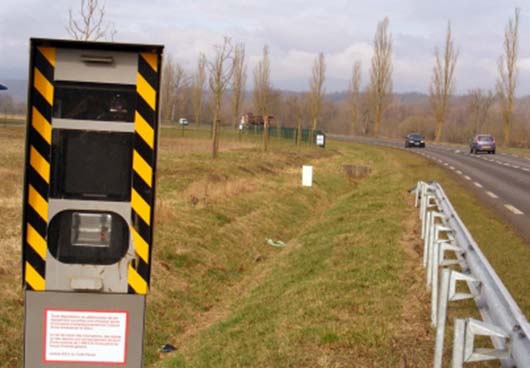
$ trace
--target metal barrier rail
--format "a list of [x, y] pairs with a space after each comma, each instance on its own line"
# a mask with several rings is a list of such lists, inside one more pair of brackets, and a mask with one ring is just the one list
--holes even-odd
[[[530, 367], [530, 324], [488, 261], [454, 209], [439, 183], [418, 182], [414, 191], [416, 196], [415, 206], [420, 208], [419, 214], [422, 225], [421, 235], [424, 242], [423, 264], [427, 271], [427, 287], [431, 292], [431, 323], [436, 329], [436, 337], [434, 359], [434, 368], [442, 368], [445, 328], [447, 318], [447, 309], [449, 302], [470, 299], [474, 299], [483, 321], [470, 318], [455, 320], [454, 335], [451, 368], [461, 368], [467, 362], [474, 362], [498, 359], [503, 367]], [[475, 336], [490, 336], [494, 349], [475, 347]], [[457, 292], [457, 284], [466, 283], [470, 293]], [[454, 265], [460, 265], [460, 272], [454, 270]], [[453, 257], [447, 257], [452, 253]]]

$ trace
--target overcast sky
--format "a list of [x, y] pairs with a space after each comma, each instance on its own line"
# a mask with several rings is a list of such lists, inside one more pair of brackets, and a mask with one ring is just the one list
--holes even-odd
[[[458, 93], [463, 93], [474, 87], [493, 88], [496, 77], [496, 62], [502, 52], [503, 34], [508, 19], [513, 16], [515, 7], [521, 8], [519, 72], [518, 94], [530, 94], [530, 1], [492, 0], [376, 0], [366, 1], [344, 0], [286, 0], [282, 1], [272, 0], [152, 0], [148, 1], [106, 0], [106, 19], [113, 22], [118, 32], [114, 41], [162, 44], [166, 46], [165, 53], [169, 53], [189, 71], [193, 70], [199, 52], [210, 53], [214, 44], [220, 43], [225, 35], [231, 37], [234, 42], [245, 42], [247, 51], [249, 77], [265, 43], [270, 46], [273, 87], [300, 90], [306, 89], [314, 58], [320, 50], [326, 54], [327, 68], [326, 90], [330, 92], [346, 89], [354, 60], [361, 60], [363, 71], [363, 86], [367, 84], [374, 32], [378, 21], [388, 15], [393, 39], [394, 90], [398, 92], [410, 91], [427, 92], [432, 70], [434, 47], [443, 45], [448, 19], [452, 22], [455, 44], [459, 52], [456, 74], [456, 88]], [[68, 8], [78, 11], [80, 0], [0, 0], [0, 80], [25, 79], [27, 74], [28, 52], [29, 37], [69, 38], [64, 26], [68, 23]]]

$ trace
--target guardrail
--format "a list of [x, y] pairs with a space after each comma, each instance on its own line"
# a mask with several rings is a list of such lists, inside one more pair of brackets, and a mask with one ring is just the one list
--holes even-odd
[[[435, 182], [431, 183], [419, 182], [414, 191], [416, 197], [415, 204], [419, 211], [422, 227], [421, 235], [424, 242], [423, 265], [426, 269], [427, 286], [431, 293], [431, 325], [436, 328], [436, 338], [433, 368], [441, 368], [443, 363], [445, 326], [447, 321], [447, 310], [449, 303], [473, 298], [483, 320], [478, 320], [471, 318], [455, 319], [451, 368], [462, 368], [464, 363], [491, 360], [499, 360], [503, 367], [530, 367], [530, 324], [498, 276], [461, 220], [440, 185]], [[481, 348], [475, 346], [475, 336], [489, 336], [494, 348]], [[469, 292], [458, 292], [456, 287], [462, 283], [467, 284]], [[460, 271], [455, 271], [456, 266], [460, 266]]]

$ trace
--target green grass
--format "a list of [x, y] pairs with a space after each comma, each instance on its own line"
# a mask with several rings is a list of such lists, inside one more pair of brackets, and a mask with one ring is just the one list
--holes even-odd
[[518, 155], [523, 157], [530, 158], [530, 149], [526, 148], [512, 148], [514, 147], [502, 148], [501, 146], [501, 150], [509, 153]]
[[[434, 333], [429, 326], [429, 296], [425, 293], [416, 210], [408, 191], [419, 180], [437, 180], [442, 184], [458, 212], [525, 313], [530, 316], [529, 270], [526, 266], [530, 256], [529, 247], [458, 183], [451, 175], [429, 161], [407, 152], [363, 145], [329, 142], [325, 150], [305, 146], [296, 150], [292, 144], [281, 140], [273, 140], [270, 153], [261, 153], [259, 137], [245, 137], [240, 141], [233, 132], [223, 132], [220, 159], [210, 160], [208, 130], [185, 130], [163, 128], [160, 141], [155, 234], [151, 288], [148, 298], [144, 354], [146, 366], [179, 367], [423, 367], [431, 365]], [[0, 280], [6, 287], [0, 301], [0, 331], [11, 338], [0, 341], [1, 366], [19, 366], [22, 342], [22, 302], [20, 286], [20, 191], [23, 157], [22, 128], [0, 128], [3, 166], [0, 208], [7, 217], [0, 229], [4, 261], [0, 268]], [[355, 179], [346, 177], [343, 166], [349, 164], [371, 166], [370, 177]], [[300, 187], [300, 166], [309, 163], [314, 166], [314, 187]], [[451, 307], [451, 317], [477, 314], [471, 302]], [[177, 352], [161, 356], [158, 350], [165, 343], [176, 345]], [[287, 242], [286, 248], [274, 248], [265, 243], [268, 238]]]
[[[401, 170], [399, 162], [392, 158], [392, 154], [374, 149], [350, 149], [342, 146], [341, 155], [315, 165], [315, 172], [327, 173], [316, 177], [316, 190], [329, 190], [328, 195], [332, 195], [345, 179], [340, 169], [344, 163], [366, 162], [368, 156], [377, 173], [355, 185], [333, 200], [317, 221], [306, 228], [301, 228], [292, 249], [286, 248], [270, 267], [266, 277], [257, 285], [230, 303], [228, 316], [202, 332], [196, 340], [188, 342], [177, 356], [164, 361], [162, 366], [219, 367], [250, 366], [254, 367], [329, 366], [398, 366], [413, 349], [417, 357], [416, 367], [429, 361], [432, 342], [428, 337], [414, 347], [407, 343], [408, 336], [402, 332], [402, 316], [410, 301], [402, 298], [416, 281], [404, 266], [407, 257], [400, 244], [403, 233], [403, 222], [413, 215], [403, 186], [407, 173]], [[418, 316], [419, 321], [425, 322], [425, 317]]]
[[[329, 206], [309, 226], [300, 229], [299, 233], [270, 265], [262, 266], [268, 270], [257, 272], [260, 281], [231, 300], [225, 301], [227, 312], [179, 347], [179, 352], [156, 365], [166, 367], [294, 367], [317, 366], [394, 367], [404, 365], [422, 367], [432, 364], [433, 332], [427, 325], [429, 297], [423, 292], [423, 274], [416, 268], [408, 269], [413, 261], [419, 265], [420, 259], [406, 252], [403, 246], [404, 224], [416, 215], [407, 192], [418, 180], [439, 180], [473, 233], [477, 232], [477, 242], [489, 244], [483, 250], [500, 264], [510, 263], [510, 251], [519, 251], [523, 264], [530, 254], [527, 246], [471, 195], [467, 193], [440, 168], [421, 158], [402, 152], [366, 146], [331, 144], [330, 149], [340, 151], [341, 155], [332, 157], [315, 165], [315, 172], [323, 171], [327, 174], [316, 178], [316, 188], [333, 194], [336, 185], [341, 186], [343, 177], [338, 169], [344, 164], [354, 162], [369, 162], [374, 170], [372, 175], [331, 200]], [[525, 312], [530, 315], [525, 281], [530, 275], [524, 267], [510, 272], [500, 267], [499, 272]], [[471, 302], [452, 306], [450, 317], [478, 317]], [[508, 248], [502, 257], [498, 256], [498, 248]], [[417, 228], [412, 235], [418, 237]]]

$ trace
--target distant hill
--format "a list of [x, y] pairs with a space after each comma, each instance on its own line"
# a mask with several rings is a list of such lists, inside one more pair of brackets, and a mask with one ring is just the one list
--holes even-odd
[[[8, 86], [8, 91], [1, 92], [11, 95], [15, 101], [25, 103], [27, 98], [27, 81], [22, 79], [12, 79], [14, 80], [5, 79], [0, 81], [0, 83], [4, 84]], [[405, 92], [401, 93], [394, 93], [394, 98], [403, 104], [408, 105], [415, 105], [428, 104], [429, 95], [424, 93], [416, 92]], [[333, 102], [339, 102], [348, 97], [348, 91], [339, 91], [326, 94], [326, 100]], [[284, 89], [277, 89], [285, 96], [295, 95], [299, 96], [305, 93], [305, 92], [296, 91]], [[521, 103], [530, 104], [530, 95], [526, 95], [516, 99]], [[252, 90], [246, 90], [246, 98], [250, 101], [252, 98]], [[458, 99], [464, 96], [461, 95], [456, 95], [457, 100]]]
[[[428, 95], [423, 93], [415, 92], [406, 92], [402, 93], [395, 93], [394, 98], [398, 100], [404, 104], [422, 104], [428, 102]], [[326, 97], [329, 101], [335, 102], [339, 102], [345, 99], [348, 95], [348, 91], [342, 91], [338, 92], [335, 92], [327, 94]]]
[[395, 97], [403, 104], [417, 105], [418, 104], [426, 104], [430, 101], [428, 101], [429, 97], [427, 94], [415, 92], [407, 92], [405, 93], [401, 93], [395, 94]]

